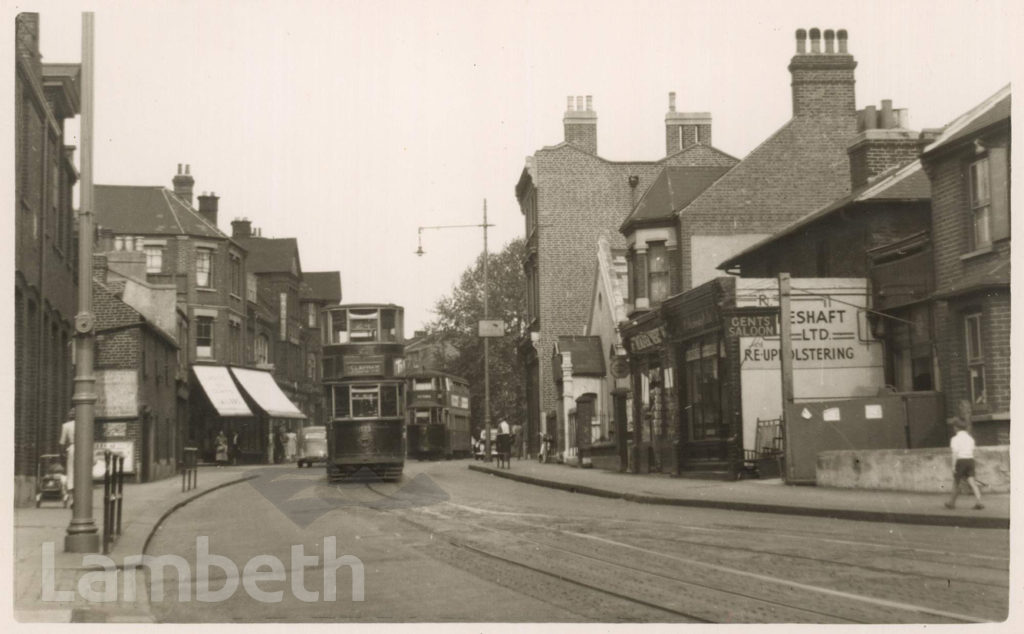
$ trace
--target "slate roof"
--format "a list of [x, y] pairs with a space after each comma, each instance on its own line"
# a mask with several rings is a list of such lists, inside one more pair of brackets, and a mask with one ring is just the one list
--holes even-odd
[[182, 235], [223, 239], [229, 237], [204, 218], [193, 208], [164, 187], [150, 186], [96, 185], [94, 189], [96, 222], [103, 228], [111, 230], [119, 234], [150, 235]]
[[324, 301], [330, 303], [340, 303], [342, 296], [342, 290], [340, 272], [336, 271], [327, 271], [323, 272], [304, 272], [300, 289], [300, 298], [309, 301]]
[[781, 229], [770, 236], [741, 251], [720, 264], [717, 268], [728, 269], [746, 256], [781, 238], [791, 234], [815, 221], [856, 203], [890, 201], [910, 202], [931, 200], [931, 184], [918, 159], [903, 166], [895, 166], [877, 176], [874, 181], [868, 183], [846, 196], [808, 214]]
[[793, 118], [751, 152], [744, 159], [707, 188], [678, 214], [684, 222], [688, 217], [711, 217], [723, 223], [736, 223], [749, 219], [761, 223], [784, 224], [849, 193], [850, 187], [847, 147], [856, 133], [856, 114], [851, 110], [848, 116], [798, 116]]
[[246, 270], [250, 273], [291, 273], [293, 259], [297, 265], [297, 273], [302, 274], [297, 242], [296, 238], [275, 238], [250, 237], [234, 239], [249, 252], [246, 264]]
[[719, 166], [706, 167], [688, 166], [667, 166], [660, 172], [619, 229], [621, 233], [627, 233], [633, 225], [647, 222], [674, 219], [674, 213], [687, 205], [731, 168]]
[[558, 341], [559, 356], [567, 352], [571, 354], [571, 358], [574, 376], [605, 376], [606, 372], [604, 360], [604, 354], [600, 337], [596, 336], [570, 336], [559, 336]]
[[1011, 87], [1009, 83], [987, 99], [953, 121], [944, 128], [942, 134], [924, 149], [923, 155], [926, 159], [940, 150], [954, 145], [961, 141], [968, 139], [980, 131], [1000, 121], [1010, 119], [1011, 113]]

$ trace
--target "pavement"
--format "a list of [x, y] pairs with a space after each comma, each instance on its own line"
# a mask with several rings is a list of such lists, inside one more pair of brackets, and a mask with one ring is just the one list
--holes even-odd
[[984, 509], [974, 510], [973, 495], [961, 495], [956, 508], [950, 511], [943, 506], [949, 494], [851, 489], [786, 484], [780, 479], [748, 479], [736, 481], [694, 479], [657, 474], [628, 474], [593, 468], [578, 468], [567, 465], [512, 459], [510, 469], [500, 469], [482, 462], [470, 464], [469, 469], [530, 484], [579, 493], [643, 503], [820, 517], [865, 521], [973, 528], [1009, 529], [1011, 494], [983, 494]]
[[[54, 502], [44, 502], [41, 508], [14, 508], [14, 618], [21, 622], [152, 622], [143, 574], [139, 573], [134, 597], [125, 592], [123, 565], [126, 557], [143, 554], [150, 539], [168, 515], [193, 500], [215, 490], [254, 478], [251, 466], [199, 468], [196, 488], [182, 492], [182, 478], [176, 477], [142, 484], [124, 483], [122, 508], [122, 533], [106, 556], [119, 568], [115, 596], [109, 601], [92, 600], [81, 592], [83, 580], [94, 592], [102, 592], [107, 585], [95, 571], [102, 570], [103, 560], [96, 561], [83, 553], [64, 553], [64, 538], [73, 513]], [[100, 483], [93, 488], [93, 515], [101, 541], [103, 528], [103, 487]], [[58, 596], [63, 591], [71, 591], [70, 596]], [[45, 565], [48, 557], [52, 557], [52, 565]]]

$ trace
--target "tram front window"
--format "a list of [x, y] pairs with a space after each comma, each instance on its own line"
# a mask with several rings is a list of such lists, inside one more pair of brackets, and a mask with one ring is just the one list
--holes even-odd
[[379, 393], [376, 387], [368, 388], [352, 387], [351, 394], [352, 418], [374, 418], [379, 416]]
[[399, 416], [399, 386], [395, 385], [386, 385], [381, 387], [381, 416]]

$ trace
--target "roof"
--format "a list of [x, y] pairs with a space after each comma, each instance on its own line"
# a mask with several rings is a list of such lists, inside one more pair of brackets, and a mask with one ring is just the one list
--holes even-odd
[[723, 223], [752, 222], [753, 232], [764, 232], [765, 227], [781, 226], [850, 192], [848, 145], [856, 133], [856, 114], [851, 110], [848, 116], [812, 117], [794, 117], [705, 190], [678, 214], [681, 219], [698, 216], [713, 218]]
[[645, 192], [631, 213], [620, 227], [620, 232], [626, 233], [632, 225], [649, 221], [674, 220], [674, 213], [687, 205], [732, 167], [718, 166], [708, 167], [686, 166], [667, 166], [659, 174]]
[[1003, 120], [1009, 120], [1011, 115], [1011, 87], [1009, 83], [987, 99], [956, 119], [945, 127], [940, 135], [922, 151], [924, 156], [932, 155], [941, 149], [947, 148], [959, 142], [970, 138], [975, 134], [988, 127]]
[[164, 187], [153, 186], [96, 185], [94, 189], [96, 220], [101, 227], [120, 234], [151, 235], [182, 235], [223, 239], [229, 237], [204, 218], [193, 208]]
[[275, 238], [250, 237], [234, 239], [241, 245], [248, 250], [249, 254], [246, 263], [246, 270], [250, 273], [274, 273], [278, 272], [291, 273], [293, 269], [293, 261], [296, 265], [295, 274], [301, 273], [297, 240], [293, 238]]
[[918, 159], [902, 166], [895, 166], [877, 176], [875, 180], [864, 185], [848, 195], [840, 198], [831, 203], [808, 214], [786, 226], [767, 238], [761, 240], [724, 261], [717, 268], [726, 269], [731, 267], [746, 256], [822, 218], [856, 203], [890, 201], [911, 202], [931, 200], [931, 184]]
[[570, 336], [558, 336], [558, 349], [561, 354], [570, 353], [573, 369], [573, 376], [579, 376], [587, 375], [594, 376], [605, 376], [604, 354], [600, 337], [596, 336]]
[[969, 273], [964, 276], [956, 283], [946, 288], [937, 288], [932, 298], [939, 299], [949, 299], [982, 291], [993, 288], [1010, 287], [1010, 259], [1004, 259], [991, 267]]
[[301, 300], [324, 301], [330, 303], [340, 303], [342, 296], [341, 280], [339, 271], [326, 271], [322, 272], [303, 272], [300, 296]]
[[449, 378], [462, 383], [468, 383], [468, 380], [460, 376], [440, 371], [427, 369], [418, 369], [414, 370], [410, 370], [405, 372], [404, 376], [407, 378]]

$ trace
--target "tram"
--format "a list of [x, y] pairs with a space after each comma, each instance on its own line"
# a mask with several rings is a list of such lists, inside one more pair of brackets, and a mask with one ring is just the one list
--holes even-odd
[[323, 347], [323, 379], [325, 387], [325, 405], [329, 413], [327, 425], [327, 476], [330, 481], [341, 481], [355, 476], [394, 480], [401, 479], [405, 457], [405, 379], [402, 375], [404, 354], [403, 308], [393, 304], [351, 304], [325, 308], [322, 323]]
[[442, 372], [424, 370], [407, 374], [407, 444], [409, 457], [419, 459], [461, 458], [470, 456], [472, 450], [469, 417], [469, 382], [463, 378]]

